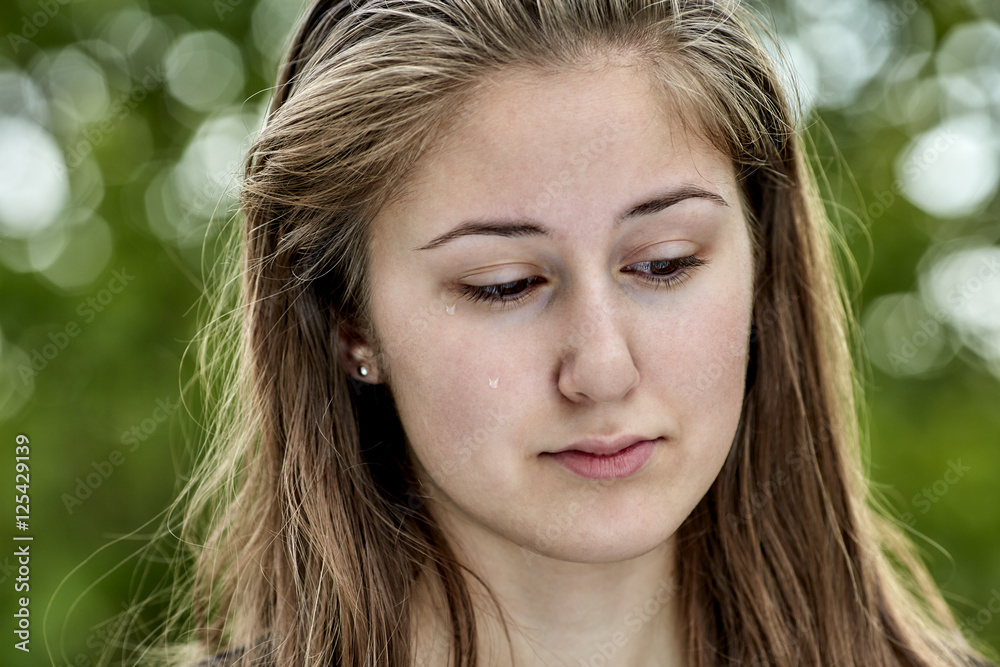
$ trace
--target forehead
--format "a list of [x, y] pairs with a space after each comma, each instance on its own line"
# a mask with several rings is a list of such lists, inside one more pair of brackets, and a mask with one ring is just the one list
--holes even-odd
[[578, 217], [583, 210], [600, 216], [625, 202], [647, 195], [651, 189], [683, 184], [708, 186], [735, 200], [735, 180], [731, 161], [690, 129], [696, 123], [654, 87], [652, 76], [635, 66], [607, 65], [585, 71], [544, 72], [533, 70], [512, 70], [490, 78], [466, 103], [441, 139], [425, 154], [408, 179], [405, 197], [387, 207], [387, 218], [405, 211], [409, 226], [406, 240], [415, 242], [455, 223], [455, 215], [507, 215], [551, 221]]

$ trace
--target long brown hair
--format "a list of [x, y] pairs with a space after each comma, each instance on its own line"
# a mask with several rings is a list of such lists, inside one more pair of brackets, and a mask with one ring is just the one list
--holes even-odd
[[[854, 360], [861, 355], [837, 230], [825, 215], [781, 79], [763, 44], [768, 32], [748, 9], [730, 1], [692, 0], [374, 0], [311, 3], [283, 62], [266, 122], [247, 158], [241, 192], [243, 231], [235, 241], [241, 252], [218, 296], [201, 355], [215, 409], [206, 451], [178, 502], [186, 508], [182, 542], [191, 546], [194, 565], [173, 617], [186, 633], [172, 635], [165, 654], [173, 665], [234, 646], [233, 664], [367, 666], [408, 666], [413, 660], [410, 605], [417, 577], [430, 572], [440, 586], [454, 632], [451, 655], [456, 666], [476, 664], [476, 625], [466, 575], [419, 497], [391, 394], [391, 372], [381, 356], [370, 314], [369, 235], [371, 222], [384, 203], [402, 194], [413, 167], [455, 124], [493, 73], [514, 67], [554, 72], [587, 64], [602, 53], [626, 54], [653, 76], [663, 94], [688, 112], [685, 120], [737, 165], [756, 251], [751, 364], [741, 420], [728, 458], [712, 487], [677, 531], [677, 596], [690, 665], [963, 665], [980, 656], [960, 634], [943, 599], [904, 535], [873, 494], [863, 468], [863, 387]], [[372, 346], [386, 385], [357, 384], [338, 358], [338, 327]]]

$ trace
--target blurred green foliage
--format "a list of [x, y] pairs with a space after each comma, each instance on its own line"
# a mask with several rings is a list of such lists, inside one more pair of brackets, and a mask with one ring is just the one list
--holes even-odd
[[[258, 127], [284, 40], [302, 7], [302, 0], [19, 0], [0, 7], [0, 418], [12, 487], [14, 438], [21, 432], [31, 439], [31, 655], [15, 651], [9, 638], [0, 650], [2, 664], [93, 664], [106, 640], [104, 622], [169, 576], [165, 558], [149, 558], [140, 570], [135, 555], [161, 518], [188, 460], [185, 443], [198, 437], [198, 398], [182, 407], [180, 390], [193, 371], [184, 350], [196, 334], [203, 272], [215, 259], [201, 250], [210, 219], [229, 225], [234, 178], [249, 135]], [[760, 6], [787, 40], [787, 53], [803, 88], [803, 110], [818, 162], [827, 174], [830, 211], [839, 217], [864, 281], [856, 301], [873, 367], [867, 398], [871, 417], [870, 474], [915, 538], [968, 634], [1000, 646], [1000, 588], [1000, 272], [988, 272], [998, 256], [1000, 148], [1000, 4], [990, 0], [955, 2], [790, 0]], [[5, 629], [16, 609], [13, 528], [5, 523], [0, 571]], [[3, 513], [13, 523], [13, 493], [4, 492]], [[140, 631], [153, 616], [133, 619]]]

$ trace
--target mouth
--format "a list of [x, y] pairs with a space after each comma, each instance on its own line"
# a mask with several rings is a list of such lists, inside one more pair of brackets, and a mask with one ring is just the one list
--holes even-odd
[[540, 456], [551, 459], [579, 477], [592, 480], [617, 479], [631, 476], [643, 468], [652, 456], [656, 446], [662, 439], [658, 439], [634, 441], [619, 448], [617, 444], [605, 444], [605, 449], [617, 448], [605, 454], [569, 448], [556, 452], [545, 452]]
[[639, 435], [627, 434], [610, 439], [603, 439], [589, 438], [578, 441], [562, 449], [550, 453], [557, 454], [569, 451], [576, 451], [591, 454], [605, 456], [616, 454], [639, 443], [658, 440], [659, 438], [650, 438]]

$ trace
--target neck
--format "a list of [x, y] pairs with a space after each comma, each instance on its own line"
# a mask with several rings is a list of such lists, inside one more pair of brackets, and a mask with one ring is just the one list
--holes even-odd
[[[550, 558], [508, 543], [477, 540], [478, 548], [470, 549], [468, 544], [455, 544], [456, 557], [484, 580], [495, 594], [502, 611], [502, 617], [485, 589], [471, 577], [466, 577], [476, 614], [477, 656], [479, 665], [538, 667], [553, 665], [580, 667], [623, 665], [644, 665], [652, 667], [684, 667], [683, 646], [676, 606], [674, 567], [675, 538], [645, 554], [626, 561], [603, 563], [579, 563]], [[451, 629], [442, 592], [422, 581], [415, 604], [417, 665], [449, 664]], [[504, 621], [510, 638], [508, 643]]]

